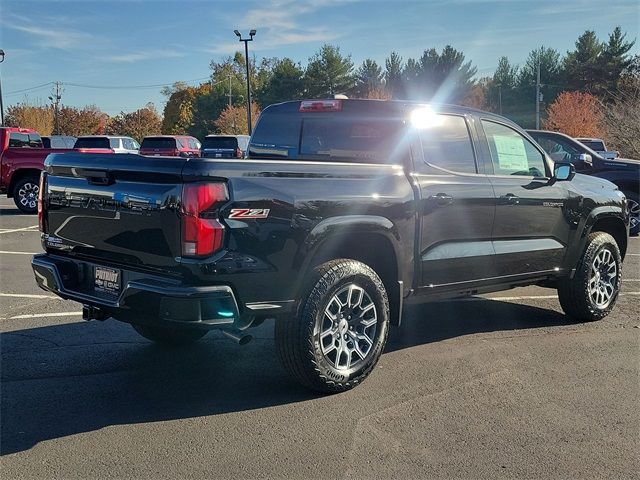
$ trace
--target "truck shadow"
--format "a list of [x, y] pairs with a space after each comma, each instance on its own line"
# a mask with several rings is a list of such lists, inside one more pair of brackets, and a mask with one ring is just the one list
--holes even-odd
[[[0, 336], [2, 359], [0, 454], [5, 455], [27, 450], [40, 442], [117, 425], [153, 422], [237, 412], [312, 400], [318, 397], [294, 383], [281, 368], [276, 357], [272, 337], [272, 324], [268, 323], [256, 330], [257, 338], [246, 347], [240, 347], [212, 332], [197, 345], [179, 349], [159, 348], [138, 337], [128, 325], [108, 320], [103, 323], [73, 323], [13, 331]], [[565, 317], [556, 312], [535, 307], [491, 301], [437, 303], [411, 309], [401, 328], [392, 330], [387, 348], [388, 352], [469, 334], [566, 324]]]

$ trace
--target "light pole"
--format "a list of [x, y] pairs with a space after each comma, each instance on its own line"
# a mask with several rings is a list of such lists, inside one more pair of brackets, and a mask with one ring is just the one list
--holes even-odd
[[238, 30], [234, 30], [235, 35], [239, 38], [239, 41], [244, 42], [245, 50], [246, 71], [247, 87], [247, 107], [248, 129], [248, 134], [251, 135], [252, 133], [251, 110], [251, 100], [250, 79], [248, 49], [248, 42], [252, 41], [256, 33], [256, 29], [251, 29], [249, 33], [249, 38], [243, 38]]
[[[2, 95], [1, 80], [0, 81], [0, 126], [4, 126], [4, 112]], [[4, 50], [0, 49], [0, 63], [4, 62], [5, 54]]]

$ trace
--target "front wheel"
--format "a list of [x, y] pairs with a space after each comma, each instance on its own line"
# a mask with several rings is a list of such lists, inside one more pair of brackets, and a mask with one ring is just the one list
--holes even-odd
[[382, 353], [387, 340], [389, 321], [389, 304], [386, 291], [380, 278], [369, 266], [354, 260], [341, 259], [328, 262], [315, 268], [304, 291], [295, 316], [280, 319], [276, 322], [275, 335], [278, 355], [284, 366], [295, 379], [305, 386], [321, 392], [332, 393], [348, 390], [362, 382], [372, 371]]
[[183, 328], [160, 325], [155, 325], [131, 324], [136, 332], [145, 338], [161, 345], [167, 345], [174, 346], [193, 344], [207, 334], [206, 330]]
[[15, 185], [13, 191], [13, 196], [15, 204], [20, 211], [26, 214], [35, 214], [37, 211], [37, 205], [39, 190], [39, 178], [35, 176], [28, 176], [19, 180]]
[[608, 315], [614, 307], [619, 294], [621, 278], [621, 266], [622, 262], [618, 245], [612, 236], [603, 232], [594, 232], [589, 235], [584, 253], [573, 279], [563, 279], [558, 286], [558, 293], [561, 306], [566, 314], [579, 320], [588, 321], [600, 320]]

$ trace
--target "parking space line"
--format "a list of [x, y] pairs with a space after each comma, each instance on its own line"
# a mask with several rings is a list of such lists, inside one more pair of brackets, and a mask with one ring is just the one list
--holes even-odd
[[11, 229], [0, 231], [0, 234], [12, 233], [17, 232], [27, 231], [31, 231], [40, 232], [37, 230], [32, 230], [38, 228], [38, 224], [33, 226], [15, 229]]
[[35, 318], [56, 317], [73, 316], [82, 315], [82, 311], [76, 311], [72, 312], [58, 312], [50, 313], [32, 314], [28, 314], [18, 315], [0, 319], [2, 320], [25, 319]]
[[4, 293], [0, 293], [0, 297], [22, 298], [41, 299], [53, 299], [62, 300], [61, 298], [56, 296], [51, 295], [47, 295], [25, 294], [20, 294]]
[[0, 254], [4, 254], [23, 255], [36, 255], [36, 253], [34, 252], [23, 252], [5, 251], [0, 251]]

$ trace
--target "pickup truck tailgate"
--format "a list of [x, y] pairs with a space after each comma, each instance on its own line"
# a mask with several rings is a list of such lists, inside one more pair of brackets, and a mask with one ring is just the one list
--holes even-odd
[[166, 270], [174, 269], [181, 250], [179, 204], [181, 192], [181, 173], [187, 159], [176, 157], [161, 157], [149, 158], [137, 155], [61, 155], [53, 154], [46, 159], [44, 242], [47, 249], [106, 261]]

